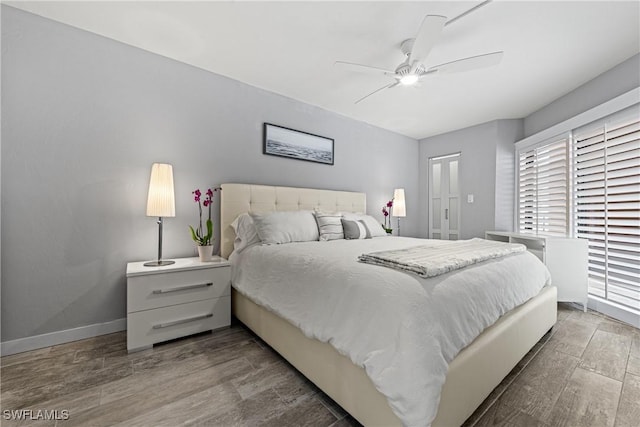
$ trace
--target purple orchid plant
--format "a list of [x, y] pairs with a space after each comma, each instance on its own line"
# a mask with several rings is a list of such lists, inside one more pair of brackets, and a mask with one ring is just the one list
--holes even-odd
[[393, 205], [393, 199], [389, 201], [388, 201], [384, 207], [383, 205], [382, 212], [384, 216], [384, 222], [382, 225], [385, 230], [388, 234], [392, 233], [390, 213]]
[[[213, 190], [209, 188], [205, 194], [204, 200], [201, 201], [202, 195], [201, 191], [198, 188], [191, 193], [194, 194], [194, 201], [198, 203], [199, 215], [199, 224], [196, 230], [189, 225], [192, 237], [192, 239], [196, 242], [198, 246], [208, 246], [212, 244], [213, 232], [213, 224], [211, 218], [211, 208], [213, 201], [213, 196], [215, 192], [221, 190], [221, 188], [214, 188]], [[208, 209], [208, 217], [205, 223], [206, 229], [206, 234], [203, 233], [202, 210], [203, 206]]]

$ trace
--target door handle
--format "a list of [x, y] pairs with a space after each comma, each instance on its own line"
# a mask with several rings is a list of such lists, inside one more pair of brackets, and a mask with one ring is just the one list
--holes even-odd
[[445, 209], [445, 220], [446, 220], [450, 219], [448, 217], [449, 209], [447, 209], [449, 208]]

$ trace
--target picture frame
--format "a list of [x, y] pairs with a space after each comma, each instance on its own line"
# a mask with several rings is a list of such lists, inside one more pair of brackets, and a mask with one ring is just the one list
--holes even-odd
[[264, 123], [263, 154], [278, 156], [330, 165], [334, 165], [334, 139], [288, 128], [269, 123]]

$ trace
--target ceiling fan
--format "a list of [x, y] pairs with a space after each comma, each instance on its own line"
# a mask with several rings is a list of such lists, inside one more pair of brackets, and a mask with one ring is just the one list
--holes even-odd
[[395, 71], [359, 64], [341, 61], [336, 61], [335, 65], [349, 70], [387, 76], [393, 78], [393, 82], [382, 87], [357, 100], [356, 104], [381, 91], [399, 86], [411, 86], [416, 84], [425, 76], [437, 73], [453, 73], [473, 70], [497, 65], [502, 59], [504, 52], [498, 51], [460, 59], [426, 68], [424, 63], [433, 47], [441, 36], [444, 26], [456, 20], [488, 2], [488, 1], [447, 22], [447, 17], [438, 15], [427, 15], [423, 21], [416, 38], [404, 40], [400, 45], [401, 50], [406, 57], [404, 61], [396, 67]]

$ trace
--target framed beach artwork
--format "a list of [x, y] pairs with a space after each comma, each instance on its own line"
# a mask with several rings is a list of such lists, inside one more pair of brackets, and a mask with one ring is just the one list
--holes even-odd
[[268, 123], [264, 123], [264, 132], [263, 153], [266, 154], [332, 165], [334, 164], [334, 140], [330, 138], [320, 136], [275, 125]]

